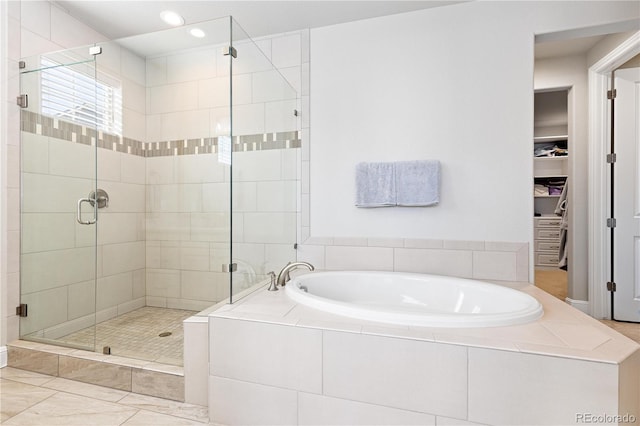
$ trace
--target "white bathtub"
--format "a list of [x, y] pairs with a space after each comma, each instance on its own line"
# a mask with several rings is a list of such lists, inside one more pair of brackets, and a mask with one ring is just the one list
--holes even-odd
[[434, 275], [390, 272], [362, 272], [344, 271], [340, 272], [317, 272], [305, 274], [292, 279], [286, 286], [286, 294], [298, 303], [330, 313], [359, 319], [400, 325], [434, 327], [482, 327], [516, 325], [537, 320], [544, 313], [541, 304], [534, 298], [520, 291], [493, 284], [473, 280]]

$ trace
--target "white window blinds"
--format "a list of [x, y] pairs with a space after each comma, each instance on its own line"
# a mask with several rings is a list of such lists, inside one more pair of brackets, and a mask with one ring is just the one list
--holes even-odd
[[[119, 81], [103, 73], [99, 73], [97, 80], [93, 74], [94, 70], [93, 66], [81, 65], [66, 66], [58, 64], [46, 58], [42, 58], [41, 63], [43, 70], [41, 74], [42, 114], [89, 127], [111, 134], [122, 135], [122, 89]], [[87, 71], [82, 71], [85, 66]]]

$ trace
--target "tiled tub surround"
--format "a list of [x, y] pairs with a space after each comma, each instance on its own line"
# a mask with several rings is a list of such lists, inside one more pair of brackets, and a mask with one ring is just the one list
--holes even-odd
[[435, 240], [425, 239], [380, 238], [311, 237], [298, 246], [297, 259], [311, 262], [317, 269], [328, 270], [348, 270], [393, 271], [437, 274], [441, 275], [488, 280], [528, 282], [529, 278], [529, 255], [527, 243], [480, 241]]
[[544, 306], [545, 316], [536, 322], [518, 326], [468, 329], [406, 327], [354, 320], [313, 310], [292, 302], [283, 291], [269, 292], [263, 289], [234, 304], [222, 308], [209, 316], [210, 347], [209, 410], [213, 422], [225, 424], [461, 424], [579, 424], [578, 413], [639, 416], [640, 356], [638, 344], [529, 284], [512, 283], [508, 285], [536, 297]]

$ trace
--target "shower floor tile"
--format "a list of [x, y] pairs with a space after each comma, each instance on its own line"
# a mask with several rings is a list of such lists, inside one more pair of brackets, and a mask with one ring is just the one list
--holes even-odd
[[[195, 314], [195, 311], [150, 307], [143, 307], [87, 328], [59, 338], [58, 342], [74, 345], [86, 345], [93, 341], [95, 335], [95, 346], [97, 351], [106, 346], [111, 347], [111, 354], [124, 357], [180, 366], [183, 366], [183, 320]], [[171, 334], [165, 337], [160, 337], [160, 333], [170, 332]]]

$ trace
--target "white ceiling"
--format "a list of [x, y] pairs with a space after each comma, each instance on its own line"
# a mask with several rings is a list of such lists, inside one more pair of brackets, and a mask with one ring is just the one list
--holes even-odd
[[57, 0], [56, 3], [70, 14], [112, 40], [128, 36], [167, 29], [168, 25], [161, 21], [159, 15], [161, 11], [172, 10], [183, 16], [187, 25], [232, 15], [251, 37], [257, 37], [308, 28], [313, 28], [381, 16], [401, 13], [430, 8], [454, 5], [469, 0], [457, 1], [414, 0], [406, 1], [399, 0], [375, 1], [362, 0], [350, 1], [322, 1], [308, 0], [286, 1], [148, 1], [143, 0], [115, 1]]
[[[183, 15], [186, 25], [232, 16], [251, 38], [309, 28], [314, 28], [358, 20], [437, 7], [451, 7], [471, 0], [373, 0], [353, 0], [349, 1], [333, 0], [297, 0], [275, 1], [264, 0], [252, 1], [237, 0], [233, 1], [179, 0], [170, 1], [126, 0], [58, 0], [54, 2], [75, 17], [110, 39], [116, 39], [170, 29], [159, 17], [161, 11], [171, 10]], [[577, 34], [536, 37], [536, 59], [584, 54], [603, 38], [603, 32], [583, 35], [591, 36], [576, 38]], [[144, 56], [153, 54], [163, 47], [169, 48], [160, 34], [154, 34], [152, 43], [146, 43], [144, 50], [140, 45], [145, 45], [146, 37], [131, 39], [130, 48]], [[164, 40], [169, 41], [177, 32], [167, 31]], [[210, 24], [218, 30], [224, 26]]]

